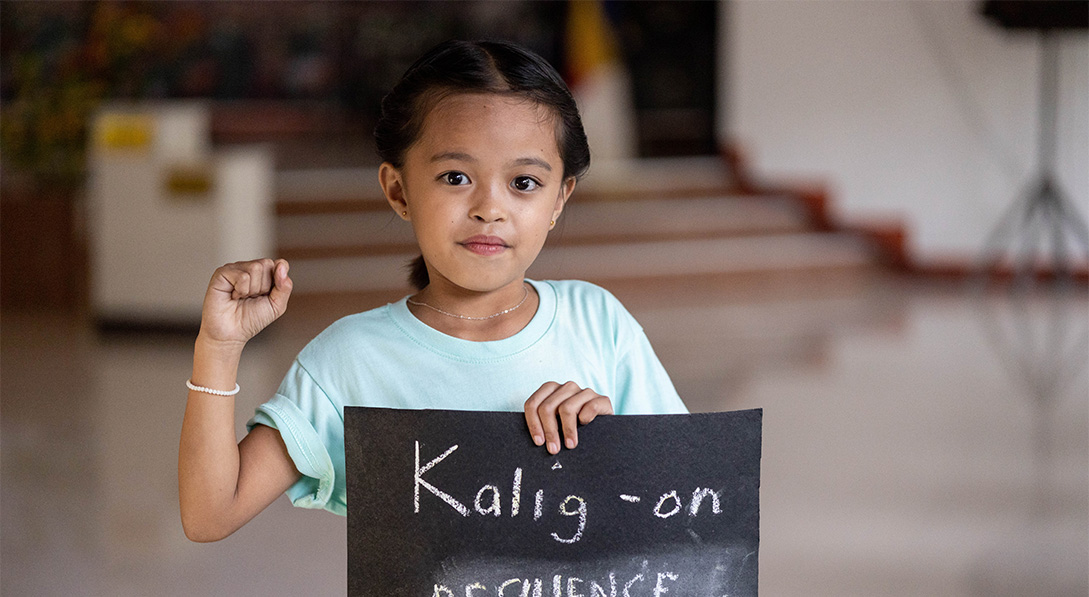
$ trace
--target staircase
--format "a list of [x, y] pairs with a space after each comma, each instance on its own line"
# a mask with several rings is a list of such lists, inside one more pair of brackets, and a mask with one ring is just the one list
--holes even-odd
[[[597, 164], [576, 190], [539, 258], [527, 274], [537, 279], [576, 278], [602, 283], [680, 276], [714, 276], [799, 271], [829, 271], [875, 267], [879, 260], [874, 246], [856, 234], [825, 230], [814, 220], [811, 207], [792, 194], [745, 193], [738, 190], [722, 160], [711, 158], [645, 160], [625, 167]], [[278, 174], [277, 231], [279, 255], [292, 261], [292, 275], [298, 293], [330, 294], [407, 290], [405, 265], [418, 254], [409, 224], [396, 216], [381, 195], [376, 168], [284, 170]]]
[[[576, 190], [528, 276], [539, 279], [576, 278], [598, 283], [613, 292], [640, 321], [691, 411], [721, 410], [759, 376], [779, 368], [815, 366], [825, 360], [836, 335], [859, 325], [895, 329], [894, 300], [875, 300], [874, 287], [885, 288], [882, 266], [888, 255], [872, 236], [835, 230], [825, 216], [821, 196], [788, 190], [743, 192], [718, 158], [641, 162], [636, 170], [596, 166]], [[375, 169], [284, 170], [278, 177], [277, 230], [280, 256], [291, 259], [295, 293], [307, 299], [294, 301], [289, 313], [301, 338], [311, 338], [335, 318], [395, 300], [408, 293], [406, 264], [418, 254], [410, 225], [399, 218], [382, 198]]]

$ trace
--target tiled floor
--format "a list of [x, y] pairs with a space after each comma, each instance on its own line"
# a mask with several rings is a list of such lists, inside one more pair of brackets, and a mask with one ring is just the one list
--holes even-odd
[[[612, 288], [643, 324], [690, 408], [700, 411], [763, 407], [764, 425], [760, 583], [762, 594], [774, 596], [1085, 596], [1089, 591], [1089, 297], [1084, 289], [1063, 297], [979, 298], [954, 285], [920, 284], [855, 272], [836, 276], [783, 276], [618, 284]], [[293, 509], [283, 498], [237, 534], [217, 544], [193, 545], [182, 536], [175, 499], [177, 442], [193, 343], [189, 336], [99, 337], [78, 317], [2, 314], [2, 449], [0, 585], [3, 595], [336, 595], [345, 592], [345, 520], [329, 514]], [[240, 379], [239, 430], [255, 404], [274, 389], [291, 358], [307, 339], [337, 316], [389, 298], [374, 296], [363, 299], [295, 299], [287, 316], [247, 349]]]

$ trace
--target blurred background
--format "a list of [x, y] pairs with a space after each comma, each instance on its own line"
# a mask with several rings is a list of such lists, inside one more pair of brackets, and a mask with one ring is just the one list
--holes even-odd
[[0, 8], [0, 591], [5, 595], [215, 595], [342, 594], [346, 583], [344, 519], [294, 508], [283, 498], [235, 535], [212, 546], [188, 543], [177, 520], [177, 442], [201, 301], [210, 274], [221, 263], [267, 255], [291, 259], [295, 290], [289, 312], [248, 346], [239, 380], [238, 429], [274, 390], [295, 353], [332, 320], [398, 299], [408, 292], [404, 264], [416, 254], [411, 232], [380, 197], [371, 132], [382, 97], [420, 53], [448, 38], [504, 38], [530, 46], [558, 68], [579, 101], [594, 160], [530, 276], [592, 280], [615, 293], [640, 321], [691, 411], [764, 408], [761, 587], [767, 595], [1089, 595], [1089, 156], [1089, 3], [1065, 2], [723, 0], [710, 2], [476, 1], [449, 2], [3, 2]]

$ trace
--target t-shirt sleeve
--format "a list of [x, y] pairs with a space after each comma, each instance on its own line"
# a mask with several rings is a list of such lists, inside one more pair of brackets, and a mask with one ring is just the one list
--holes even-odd
[[341, 411], [301, 363], [297, 359], [287, 373], [276, 394], [267, 402], [257, 407], [254, 417], [246, 424], [250, 430], [259, 423], [279, 430], [294, 465], [303, 476], [285, 492], [295, 506], [328, 510], [341, 515], [346, 515], [346, 482], [336, 471], [343, 471], [343, 417]]
[[617, 414], [687, 414], [688, 410], [676, 391], [668, 374], [656, 355], [643, 329], [633, 317], [617, 303], [617, 362], [616, 379], [617, 395], [614, 399], [614, 406]]

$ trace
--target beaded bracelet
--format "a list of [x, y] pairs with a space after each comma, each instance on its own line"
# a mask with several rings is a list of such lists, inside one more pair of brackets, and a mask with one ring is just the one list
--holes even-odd
[[236, 382], [234, 389], [230, 391], [223, 391], [195, 385], [188, 379], [186, 383], [187, 388], [194, 391], [220, 396], [233, 396], [240, 392], [240, 387]]

